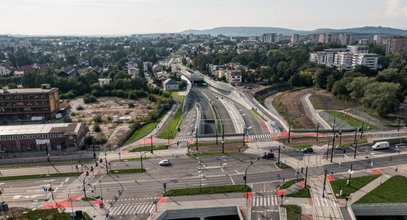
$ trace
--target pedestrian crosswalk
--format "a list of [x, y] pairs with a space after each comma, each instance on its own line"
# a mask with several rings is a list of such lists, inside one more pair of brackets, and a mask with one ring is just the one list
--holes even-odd
[[117, 204], [112, 207], [109, 208], [109, 211], [110, 215], [116, 216], [129, 215], [144, 214], [148, 214], [152, 213], [155, 207], [155, 205], [152, 201], [151, 203], [147, 203], [129, 204]]
[[252, 207], [261, 207], [274, 206], [278, 205], [278, 196], [276, 195], [265, 195], [263, 196], [253, 196], [252, 201]]
[[174, 142], [175, 143], [188, 143], [194, 140], [192, 139], [194, 138], [188, 137], [179, 137], [181, 138], [176, 138]]
[[252, 141], [266, 141], [273, 140], [273, 136], [270, 134], [257, 134], [253, 135], [249, 135], [248, 138]]
[[265, 181], [259, 182], [248, 183], [248, 185], [252, 188], [256, 185], [260, 185], [264, 184], [273, 183], [283, 182], [283, 180], [273, 180], [269, 181]]
[[313, 199], [315, 206], [324, 207], [333, 207], [331, 206], [337, 207], [337, 205], [336, 201], [330, 199], [317, 197]]

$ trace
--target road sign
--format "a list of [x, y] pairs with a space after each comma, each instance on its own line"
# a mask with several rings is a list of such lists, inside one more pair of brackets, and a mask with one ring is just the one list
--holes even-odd
[[48, 188], [44, 187], [43, 189], [45, 192], [48, 191]]

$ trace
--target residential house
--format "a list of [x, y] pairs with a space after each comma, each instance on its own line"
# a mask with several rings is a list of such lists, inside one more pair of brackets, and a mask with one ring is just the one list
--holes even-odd
[[168, 79], [163, 82], [164, 90], [167, 91], [174, 91], [179, 90], [179, 82], [173, 79], [170, 78]]

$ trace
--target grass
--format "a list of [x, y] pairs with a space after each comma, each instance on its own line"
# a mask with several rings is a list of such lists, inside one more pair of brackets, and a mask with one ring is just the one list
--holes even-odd
[[[326, 112], [327, 112], [333, 116], [337, 118], [341, 119], [344, 121], [345, 121], [353, 127], [361, 127], [361, 126], [363, 123], [363, 122], [350, 116], [345, 114], [341, 112], [330, 110], [326, 110]], [[373, 125], [366, 123], [364, 123], [364, 131], [365, 130], [370, 130], [377, 129], [377, 127]], [[369, 129], [366, 128], [369, 127]]]
[[309, 188], [303, 188], [297, 192], [290, 194], [287, 195], [287, 197], [291, 197], [304, 198], [311, 198], [311, 196]]
[[96, 201], [96, 199], [91, 197], [84, 197], [80, 200], [85, 201]]
[[265, 99], [261, 97], [256, 97], [256, 100], [262, 105], [266, 107], [265, 103]]
[[212, 110], [214, 114], [217, 126], [217, 133], [220, 134], [222, 133], [223, 128], [222, 123], [220, 119], [219, 113], [216, 108], [212, 103], [210, 103]]
[[[217, 145], [216, 142], [199, 143], [198, 142], [198, 146], [217, 146], [222, 144], [221, 139], [221, 138], [220, 136], [218, 143]], [[224, 142], [225, 146], [227, 144], [239, 144], [243, 142], [241, 141], [226, 141]], [[190, 147], [194, 147], [195, 145], [196, 144], [192, 144], [191, 146], [190, 144]]]
[[0, 177], [0, 181], [15, 180], [35, 179], [44, 178], [53, 178], [64, 177], [79, 176], [79, 173], [77, 172], [70, 172], [66, 173], [62, 173], [46, 174], [25, 175], [19, 176], [10, 176]]
[[300, 206], [296, 205], [282, 205], [281, 207], [287, 208], [286, 209], [287, 219], [290, 220], [299, 220], [301, 219], [302, 209]]
[[367, 108], [363, 106], [359, 106], [354, 108], [356, 109], [366, 113], [367, 114], [374, 118], [379, 119], [377, 120], [384, 122], [382, 123], [386, 125], [387, 126], [388, 126], [394, 123], [392, 123], [392, 122], [387, 119], [382, 117], [374, 110], [370, 108]]
[[175, 114], [168, 123], [164, 130], [157, 136], [158, 138], [165, 139], [169, 138], [171, 139], [175, 138], [176, 135], [179, 127], [176, 127], [182, 123], [183, 115], [183, 110], [182, 112], [183, 107], [183, 103], [182, 101], [178, 109]]
[[[149, 151], [151, 150], [151, 146], [141, 146], [143, 147], [132, 148], [134, 149], [130, 150], [130, 152], [138, 152]], [[161, 145], [157, 146], [153, 146], [153, 150], [165, 150], [167, 149], [166, 145]]]
[[[352, 142], [349, 143], [341, 144], [342, 147], [350, 147], [356, 145]], [[357, 143], [359, 144], [357, 145], [365, 144], [369, 143], [366, 141], [362, 141]]]
[[267, 120], [254, 109], [252, 108], [251, 110], [254, 115], [260, 118], [264, 121], [267, 122]]
[[[78, 161], [71, 161], [67, 162], [50, 162], [52, 163], [46, 162], [33, 164], [29, 164], [11, 165], [1, 165], [0, 168], [15, 168], [32, 167], [47, 167], [61, 165], [77, 165], [79, 164]], [[93, 165], [93, 161], [91, 160], [85, 160], [81, 161], [84, 165]]]
[[[369, 183], [380, 176], [379, 174], [373, 174], [375, 175], [370, 175], [352, 178], [350, 187], [347, 186], [347, 178], [345, 179], [341, 179], [333, 181], [330, 182], [330, 183], [335, 195], [337, 195], [338, 194], [337, 198], [340, 199], [344, 199], [346, 196], [351, 194], [357, 191], [362, 188]], [[342, 188], [342, 194], [343, 195], [339, 196], [339, 192], [341, 186]]]
[[298, 181], [297, 179], [293, 179], [286, 182], [280, 186], [280, 189], [286, 189], [298, 182], [300, 182], [304, 180], [304, 178], [298, 178]]
[[311, 96], [310, 99], [311, 104], [313, 105], [314, 109], [324, 109], [324, 105], [319, 101], [321, 100], [314, 96]]
[[281, 116], [294, 128], [300, 128], [302, 127], [301, 124], [292, 117], [288, 117], [288, 112], [286, 108], [283, 103], [282, 103], [280, 99], [281, 98], [281, 94], [280, 96], [276, 96], [273, 100], [273, 103], [272, 103], [274, 107]]
[[[137, 158], [131, 158], [121, 159], [120, 161], [124, 162], [129, 161], [137, 161], [142, 159], [139, 157]], [[151, 157], [143, 157], [143, 160], [147, 160], [152, 158]]]
[[202, 152], [204, 153], [200, 153], [186, 154], [189, 156], [202, 156], [217, 155], [227, 155], [236, 154], [240, 152], [223, 152], [225, 153], [219, 152]]
[[181, 91], [171, 91], [170, 95], [175, 98], [182, 102], [184, 101], [185, 96], [177, 94], [180, 92], [183, 92]]
[[292, 168], [292, 167], [284, 163], [280, 162], [281, 163], [276, 162], [276, 166], [281, 169], [288, 169]]
[[292, 145], [288, 147], [297, 148], [306, 148], [311, 147], [314, 145], [312, 144], [305, 144], [301, 145]]
[[129, 169], [113, 170], [109, 171], [109, 173], [118, 174], [122, 174], [135, 173], [139, 173], [146, 172], [146, 169], [141, 169], [138, 168], [134, 169]]
[[360, 200], [356, 201], [357, 204], [366, 203], [407, 203], [407, 193], [405, 193], [407, 186], [407, 178], [403, 176], [393, 176], [382, 184], [361, 198]]
[[173, 189], [166, 192], [163, 196], [178, 196], [189, 195], [210, 194], [226, 193], [239, 192], [250, 192], [251, 190], [252, 189], [248, 186], [242, 185], [226, 185], [222, 186], [216, 186], [191, 188]]
[[[30, 211], [23, 214], [18, 218], [21, 219], [36, 220], [40, 219], [55, 220], [70, 220], [74, 219], [70, 216], [70, 213], [64, 213], [66, 212], [59, 213], [58, 209], [38, 209], [40, 210]], [[74, 220], [89, 220], [91, 219], [89, 215], [88, 214], [83, 212], [83, 217], [75, 217]]]
[[156, 121], [145, 124], [139, 128], [134, 131], [134, 132], [130, 138], [122, 145], [127, 145], [132, 143], [144, 137], [152, 132], [157, 127], [160, 122], [164, 117], [168, 111], [169, 110], [164, 110], [159, 116], [157, 120]]

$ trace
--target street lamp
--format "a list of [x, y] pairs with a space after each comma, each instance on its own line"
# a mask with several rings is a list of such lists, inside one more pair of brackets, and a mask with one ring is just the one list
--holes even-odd
[[141, 166], [141, 170], [143, 170], [143, 156], [148, 152], [144, 152], [143, 155], [140, 150], [141, 157], [140, 158]]
[[247, 186], [247, 172], [250, 166], [251, 166], [260, 159], [258, 157], [257, 160], [255, 162], [251, 161], [250, 162], [250, 163], [247, 167], [245, 171], [245, 173], [243, 177], [245, 186]]
[[87, 197], [86, 192], [86, 186], [85, 182], [86, 178], [89, 174], [88, 170], [87, 172], [86, 170], [86, 174], [83, 178], [83, 186], [84, 198], [86, 198]]
[[224, 140], [222, 140], [222, 155], [224, 152]]

